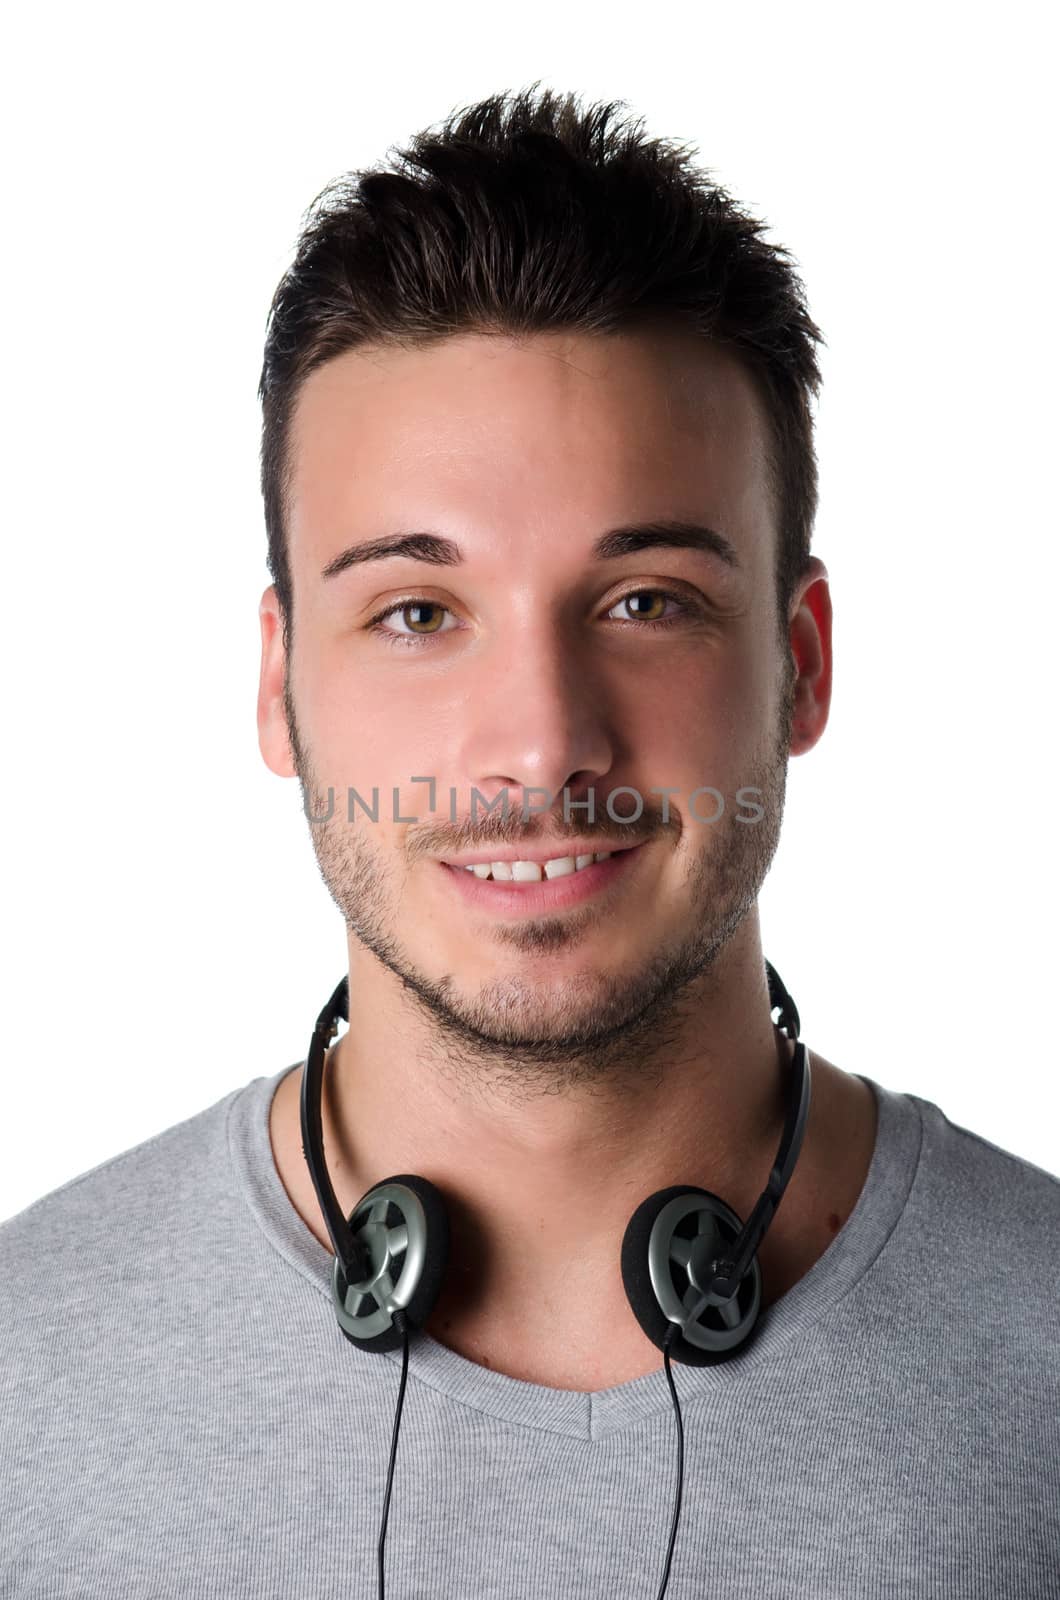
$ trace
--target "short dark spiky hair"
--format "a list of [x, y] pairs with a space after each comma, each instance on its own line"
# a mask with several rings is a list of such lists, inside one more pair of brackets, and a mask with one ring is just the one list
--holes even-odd
[[270, 310], [259, 393], [263, 405], [262, 480], [269, 563], [288, 646], [293, 633], [293, 598], [285, 527], [290, 419], [301, 385], [316, 367], [357, 345], [425, 349], [456, 333], [621, 332], [658, 318], [733, 349], [754, 379], [770, 425], [770, 475], [777, 520], [776, 596], [782, 640], [793, 587], [806, 570], [817, 503], [817, 473], [811, 404], [821, 384], [815, 346], [823, 337], [806, 310], [803, 287], [788, 251], [761, 238], [767, 224], [750, 216], [690, 162], [686, 147], [641, 135], [641, 123], [615, 122], [618, 101], [581, 108], [576, 98], [533, 85], [512, 95], [498, 94], [449, 115], [439, 132], [422, 131], [399, 156], [400, 167], [352, 172], [330, 183], [308, 211], [293, 262], [276, 290]]

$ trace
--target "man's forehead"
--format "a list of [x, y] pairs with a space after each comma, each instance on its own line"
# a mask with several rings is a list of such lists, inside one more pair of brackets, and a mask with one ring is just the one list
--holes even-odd
[[[749, 374], [733, 352], [664, 326], [620, 334], [457, 335], [423, 349], [359, 348], [332, 358], [308, 376], [298, 397], [289, 438], [289, 529], [293, 542], [310, 544], [315, 566], [321, 536], [339, 552], [355, 505], [371, 514], [373, 495], [454, 495], [456, 502], [522, 498], [542, 505], [558, 494], [565, 508], [574, 493], [651, 502], [635, 508], [653, 518], [706, 512], [707, 522], [723, 523], [726, 504], [741, 518], [763, 494], [765, 432], [760, 403]], [[600, 511], [599, 528], [630, 520], [618, 504]], [[704, 493], [715, 505], [695, 504]]]
[[294, 408], [292, 435], [312, 433], [329, 414], [339, 420], [390, 406], [410, 420], [469, 417], [501, 398], [514, 409], [546, 400], [560, 408], [565, 400], [606, 409], [616, 419], [627, 416], [680, 428], [704, 424], [745, 429], [761, 420], [759, 395], [745, 362], [731, 349], [668, 324], [651, 324], [613, 333], [551, 331], [519, 336], [464, 331], [422, 347], [368, 345], [353, 348], [319, 365], [303, 382]]

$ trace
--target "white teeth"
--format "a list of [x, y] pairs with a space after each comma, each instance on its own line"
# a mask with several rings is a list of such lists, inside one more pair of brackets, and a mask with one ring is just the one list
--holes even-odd
[[554, 858], [543, 864], [525, 861], [482, 863], [467, 865], [464, 869], [483, 881], [490, 878], [500, 881], [532, 882], [557, 878], [580, 870], [596, 861], [610, 859], [611, 851], [594, 854], [582, 854], [572, 857]]

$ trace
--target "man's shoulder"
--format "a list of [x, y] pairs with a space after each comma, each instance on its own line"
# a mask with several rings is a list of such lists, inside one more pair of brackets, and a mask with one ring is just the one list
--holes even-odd
[[992, 1196], [1014, 1198], [1017, 1203], [1044, 1204], [1050, 1208], [1060, 1207], [1060, 1177], [951, 1117], [940, 1105], [910, 1093], [907, 1097], [919, 1106], [928, 1150], [936, 1155], [936, 1163], [948, 1183], [961, 1187], [971, 1183], [983, 1187]]
[[89, 1293], [99, 1294], [108, 1278], [128, 1281], [144, 1251], [159, 1249], [161, 1239], [186, 1241], [187, 1231], [231, 1183], [227, 1144], [227, 1117], [233, 1103], [248, 1085], [243, 1085], [202, 1110], [121, 1151], [52, 1190], [0, 1224], [0, 1277], [4, 1281], [6, 1314], [23, 1323], [37, 1311], [58, 1313]]
[[975, 1265], [974, 1282], [967, 1285], [977, 1293], [994, 1286], [1007, 1293], [1020, 1283], [1034, 1300], [1044, 1296], [1056, 1303], [1055, 1264], [1060, 1243], [1060, 1178], [952, 1118], [936, 1104], [910, 1093], [919, 1110], [923, 1134], [920, 1158], [911, 1198], [916, 1221], [944, 1248], [945, 1256], [958, 1273]]

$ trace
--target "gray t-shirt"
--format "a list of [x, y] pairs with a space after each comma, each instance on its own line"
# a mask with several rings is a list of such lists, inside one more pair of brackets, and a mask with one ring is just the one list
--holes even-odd
[[[286, 1067], [59, 1188], [0, 1226], [0, 1596], [154, 1600], [376, 1600], [377, 1547], [402, 1353], [367, 1354], [342, 1337], [330, 1301], [331, 1258], [293, 1210], [271, 1158], [267, 1109]], [[1060, 1577], [1060, 1181], [949, 1121], [935, 1105], [868, 1080], [880, 1104], [876, 1147], [863, 1191], [844, 1227], [807, 1275], [764, 1313], [756, 1340], [741, 1357], [712, 1368], [673, 1365], [685, 1434], [684, 1497], [666, 1600], [765, 1600], [786, 1595], [836, 1600], [1057, 1600]], [[657, 1600], [669, 1538], [676, 1476], [676, 1425], [660, 1352], [659, 1371], [591, 1395], [537, 1386], [479, 1366], [419, 1332], [413, 1335], [385, 1549], [387, 1600]]]

